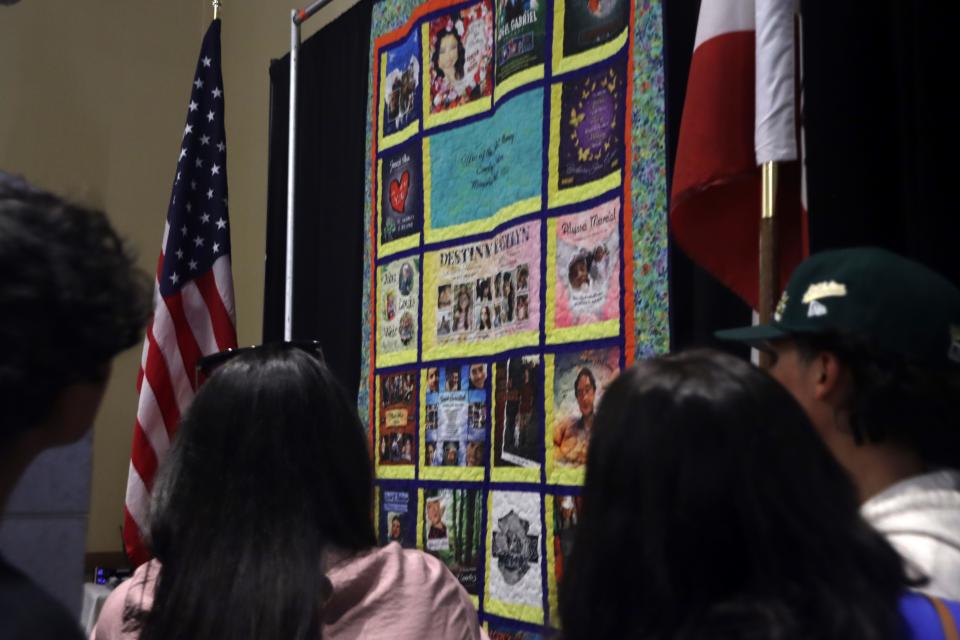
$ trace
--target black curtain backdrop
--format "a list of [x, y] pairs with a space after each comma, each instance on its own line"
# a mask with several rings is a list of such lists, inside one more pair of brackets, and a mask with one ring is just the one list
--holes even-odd
[[[302, 44], [300, 51], [298, 89], [297, 171], [293, 327], [294, 339], [316, 339], [321, 342], [328, 364], [352, 395], [357, 392], [360, 375], [361, 307], [363, 278], [365, 135], [371, 0], [363, 0]], [[289, 73], [289, 54], [270, 64], [271, 94], [263, 338], [265, 342], [283, 339]]]
[[876, 0], [872, 2], [803, 0], [802, 11], [804, 29], [805, 105], [811, 250], [866, 244], [882, 246], [925, 263], [960, 285], [960, 257], [956, 248], [960, 237], [960, 219], [956, 208], [958, 131], [956, 101], [957, 27], [960, 23], [960, 5], [954, 2]]

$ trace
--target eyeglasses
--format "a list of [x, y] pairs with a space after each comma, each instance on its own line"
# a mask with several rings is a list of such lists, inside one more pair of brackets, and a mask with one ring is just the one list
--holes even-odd
[[326, 361], [319, 341], [314, 340], [302, 341], [274, 342], [239, 348], [234, 348], [202, 357], [197, 362], [195, 370], [195, 387], [199, 388], [216, 370], [227, 362], [239, 355], [252, 352], [266, 348], [289, 349], [296, 349], [304, 352], [322, 362]]

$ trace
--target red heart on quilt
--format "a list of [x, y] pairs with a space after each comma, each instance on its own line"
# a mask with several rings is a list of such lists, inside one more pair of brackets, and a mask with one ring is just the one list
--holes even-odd
[[409, 170], [404, 170], [400, 180], [398, 181], [395, 179], [390, 182], [389, 189], [390, 190], [389, 197], [391, 206], [395, 212], [403, 213], [409, 189]]

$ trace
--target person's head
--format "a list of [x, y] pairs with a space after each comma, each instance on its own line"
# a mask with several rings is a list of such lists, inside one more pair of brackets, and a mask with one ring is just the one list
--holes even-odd
[[446, 443], [444, 450], [444, 460], [445, 464], [450, 466], [457, 465], [459, 453], [459, 446], [455, 443]]
[[432, 60], [436, 74], [441, 78], [446, 77], [451, 81], [463, 79], [464, 73], [465, 51], [460, 35], [454, 27], [438, 32], [436, 37]]
[[590, 445], [578, 532], [561, 587], [561, 615], [566, 638], [804, 638], [808, 637], [891, 638], [899, 623], [895, 601], [907, 582], [897, 553], [860, 518], [853, 486], [816, 435], [801, 408], [783, 388], [763, 372], [734, 357], [702, 350], [647, 360], [624, 372], [608, 387], [598, 409]]
[[435, 454], [436, 448], [436, 444], [432, 442], [428, 442], [425, 449], [426, 451], [426, 462], [428, 465], [431, 464], [432, 459]]
[[441, 526], [444, 512], [444, 507], [440, 498], [437, 497], [427, 499], [426, 504], [426, 511], [428, 522], [434, 526]]
[[409, 263], [405, 262], [400, 267], [400, 293], [404, 295], [408, 294], [413, 285], [413, 269]]
[[427, 381], [428, 391], [433, 392], [438, 391], [439, 383], [439, 377], [438, 368], [432, 367], [427, 369], [426, 378], [427, 376]]
[[518, 299], [517, 308], [519, 319], [526, 319], [528, 316], [528, 300], [524, 295]]
[[471, 302], [470, 295], [465, 286], [459, 289], [457, 300], [457, 304], [458, 308], [464, 311], [468, 310], [470, 306]]
[[581, 253], [574, 258], [569, 265], [568, 270], [568, 279], [573, 289], [578, 290], [589, 283], [589, 267], [586, 255]]
[[747, 341], [773, 353], [774, 361], [769, 372], [797, 398], [832, 451], [849, 467], [853, 457], [867, 455], [876, 447], [895, 447], [918, 455], [925, 466], [960, 466], [960, 349], [960, 291], [944, 278], [917, 263], [880, 249], [861, 248], [824, 252], [810, 257], [794, 270], [772, 323], [717, 333], [719, 337]]
[[454, 366], [455, 367], [448, 367], [446, 372], [447, 386], [449, 390], [458, 390], [460, 386], [460, 372], [459, 368]]
[[486, 381], [487, 376], [486, 365], [482, 363], [475, 363], [470, 365], [469, 374], [470, 387], [473, 389], [483, 389]]
[[199, 390], [188, 410], [155, 483], [149, 530], [149, 544], [162, 565], [153, 608], [146, 614], [141, 638], [283, 637], [294, 638], [316, 637], [319, 632], [322, 553], [328, 547], [357, 552], [377, 544], [372, 522], [372, 471], [365, 433], [354, 404], [327, 366], [314, 355], [289, 346], [267, 346], [240, 353], [218, 368]]
[[393, 540], [399, 540], [401, 537], [401, 521], [400, 517], [395, 515], [391, 520], [390, 538]]
[[409, 312], [405, 312], [401, 315], [398, 326], [399, 335], [402, 343], [405, 344], [409, 343], [413, 339], [414, 324], [413, 315]]
[[472, 441], [467, 444], [466, 455], [466, 466], [483, 466], [483, 443]]
[[28, 440], [31, 452], [77, 440], [89, 429], [97, 412], [115, 355], [140, 341], [151, 310], [149, 282], [103, 212], [73, 205], [0, 172], [0, 344], [0, 405], [4, 414], [0, 422], [0, 452], [14, 451]]
[[588, 367], [584, 367], [579, 371], [575, 380], [574, 389], [576, 399], [581, 413], [585, 417], [593, 416], [596, 390], [596, 381], [593, 373]]
[[491, 323], [491, 315], [489, 306], [484, 306], [481, 311], [481, 322], [484, 327], [489, 327]]

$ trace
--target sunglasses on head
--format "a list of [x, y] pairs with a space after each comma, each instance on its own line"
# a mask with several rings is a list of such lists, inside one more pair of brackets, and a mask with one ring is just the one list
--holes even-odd
[[217, 369], [237, 356], [268, 348], [284, 350], [293, 349], [300, 350], [321, 362], [325, 361], [323, 351], [319, 341], [315, 340], [274, 342], [246, 347], [229, 349], [202, 357], [197, 362], [195, 370], [195, 385], [198, 389]]

